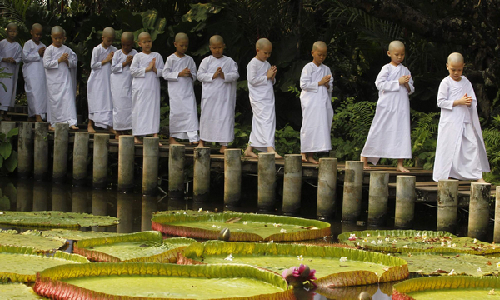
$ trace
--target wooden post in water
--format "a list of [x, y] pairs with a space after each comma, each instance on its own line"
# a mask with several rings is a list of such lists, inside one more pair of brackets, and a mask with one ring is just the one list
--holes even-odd
[[6, 134], [16, 127], [16, 122], [4, 121], [2, 121], [1, 124], [1, 132], [5, 134]]
[[317, 188], [317, 219], [324, 220], [332, 218], [334, 215], [335, 206], [337, 190], [337, 158], [328, 157], [324, 157], [319, 159], [318, 181]]
[[495, 212], [494, 227], [494, 231], [493, 242], [498, 243], [500, 242], [500, 186], [497, 186], [496, 189], [496, 197]]
[[57, 183], [56, 184], [52, 184], [51, 199], [51, 210], [54, 211], [66, 212], [69, 211], [68, 207], [69, 205], [67, 195], [67, 186], [63, 184]]
[[17, 201], [16, 205], [18, 213], [19, 212], [28, 212], [32, 210], [33, 204], [33, 182], [30, 180], [23, 178], [19, 178], [17, 182], [17, 188], [16, 186], [17, 194]]
[[[158, 201], [155, 197], [144, 195], [142, 197], [142, 202], [141, 227], [141, 231], [151, 231], [152, 229], [152, 213], [158, 211], [158, 207], [157, 203]], [[181, 202], [186, 203], [183, 198]], [[171, 201], [169, 199], [168, 203], [169, 205]]]
[[129, 191], [133, 189], [134, 169], [135, 147], [134, 141], [134, 137], [127, 135], [128, 136], [121, 135], [119, 137], [118, 160], [118, 171], [117, 192], [124, 192]]
[[457, 224], [457, 215], [458, 193], [458, 180], [438, 180], [437, 201], [437, 231], [455, 232]]
[[17, 172], [18, 176], [24, 178], [28, 177], [33, 170], [33, 152], [34, 150], [33, 145], [33, 141], [32, 122], [21, 122], [19, 127], [17, 145], [18, 161]]
[[194, 149], [194, 158], [193, 185], [193, 200], [196, 202], [203, 202], [208, 199], [209, 192], [210, 186], [210, 170], [211, 166], [210, 157], [210, 147], [198, 147]]
[[73, 185], [80, 185], [84, 183], [87, 177], [88, 150], [89, 134], [88, 132], [76, 132], [74, 136], [73, 153]]
[[389, 177], [389, 173], [385, 172], [378, 171], [370, 172], [369, 194], [368, 205], [368, 213], [367, 222], [369, 226], [379, 226], [383, 225], [386, 220], [387, 216], [388, 188]]
[[48, 129], [49, 123], [43, 122], [35, 122], [34, 149], [34, 180], [41, 180], [47, 177], [48, 173]]
[[410, 176], [398, 175], [397, 178], [396, 199], [395, 220], [395, 224], [394, 224], [396, 228], [409, 228], [412, 226], [414, 217], [414, 207], [416, 199], [416, 193], [415, 189], [416, 185], [416, 176]]
[[133, 201], [136, 196], [132, 194], [128, 193], [117, 193], [117, 216], [120, 220], [120, 222], [117, 226], [117, 233], [129, 233], [133, 232], [133, 226], [134, 214]]
[[[108, 204], [108, 197], [107, 190], [92, 189], [92, 202], [91, 206], [92, 210], [92, 215], [99, 216], [107, 216], [108, 214], [107, 208]], [[91, 231], [98, 232], [102, 232], [106, 231], [106, 227], [98, 226], [93, 226]]]
[[52, 177], [53, 181], [58, 182], [64, 181], [67, 175], [67, 161], [68, 139], [68, 124], [64, 123], [57, 123], [55, 126], [54, 143]]
[[159, 137], [144, 137], [143, 142], [143, 161], [142, 184], [142, 195], [155, 195], [157, 191], [158, 177], [158, 168], [159, 146]]
[[77, 186], [73, 186], [72, 189], [72, 195], [71, 193], [72, 199], [71, 198], [72, 207], [72, 212], [87, 213], [87, 188], [85, 187]]
[[489, 201], [491, 188], [491, 184], [485, 183], [471, 182], [471, 189], [469, 205], [469, 210], [468, 233], [467, 232], [468, 237], [476, 238], [483, 241], [485, 240], [487, 231], [487, 227], [489, 218]]
[[262, 212], [268, 212], [272, 211], [275, 207], [276, 201], [275, 197], [276, 181], [275, 154], [276, 153], [270, 152], [259, 152], [258, 157], [258, 210]]
[[94, 134], [93, 153], [93, 173], [92, 184], [93, 188], [97, 188], [101, 189], [106, 187], [108, 174], [107, 173], [108, 151], [108, 144], [110, 136], [109, 134], [98, 134]]
[[225, 207], [231, 208], [236, 207], [239, 203], [241, 196], [241, 178], [242, 174], [241, 155], [241, 149], [226, 149], [224, 152], [224, 203]]
[[299, 214], [301, 203], [302, 177], [302, 158], [301, 154], [286, 154], [284, 157], [284, 172], [283, 191], [282, 210], [284, 215], [289, 215], [291, 216]]
[[47, 211], [48, 209], [48, 197], [49, 185], [45, 182], [39, 181], [35, 181], [33, 187], [33, 197], [32, 210], [33, 212], [38, 211]]
[[184, 198], [184, 172], [185, 150], [185, 145], [170, 145], [168, 167], [169, 167], [168, 174], [168, 196], [171, 198]]
[[343, 191], [342, 214], [342, 221], [352, 222], [356, 222], [361, 213], [362, 203], [362, 189], [363, 167], [363, 162], [359, 161], [347, 161], [345, 167], [344, 186]]

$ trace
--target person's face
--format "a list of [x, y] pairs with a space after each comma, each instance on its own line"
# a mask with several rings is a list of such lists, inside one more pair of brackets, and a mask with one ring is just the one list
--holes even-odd
[[393, 65], [397, 65], [401, 64], [405, 57], [405, 48], [393, 48], [387, 52], [387, 55], [391, 58], [391, 62]]
[[210, 48], [213, 57], [218, 58], [222, 57], [224, 48], [225, 48], [225, 44], [221, 42], [217, 42], [219, 43], [214, 43], [210, 44], [209, 48]]
[[32, 29], [31, 32], [33, 43], [34, 41], [37, 45], [41, 40], [42, 36], [42, 28], [34, 28], [36, 29]]
[[123, 37], [121, 41], [122, 47], [122, 51], [125, 53], [127, 53], [131, 52], [134, 44], [134, 42], [133, 40], [123, 39]]
[[11, 28], [7, 28], [7, 36], [10, 40], [14, 40], [17, 36], [18, 30], [17, 32], [17, 27], [9, 27]]
[[102, 45], [106, 48], [112, 45], [113, 39], [113, 37], [111, 36], [103, 36], [102, 39]]
[[450, 76], [454, 81], [460, 81], [463, 72], [464, 64], [463, 62], [451, 62], [447, 64], [447, 68]]
[[150, 53], [152, 48], [152, 38], [149, 36], [147, 36], [140, 39], [139, 45], [142, 49], [142, 52], [146, 53]]
[[272, 45], [268, 45], [266, 46], [259, 48], [261, 49], [257, 48], [257, 59], [261, 61], [267, 61], [267, 59], [271, 56], [272, 52]]
[[56, 34], [52, 34], [52, 42], [55, 47], [61, 47], [63, 43], [64, 38], [63, 33], [54, 33]]
[[188, 40], [181, 40], [177, 42], [174, 42], [174, 46], [176, 47], [176, 51], [181, 54], [185, 54], [186, 53], [188, 48], [189, 42]]
[[319, 47], [321, 48], [317, 48], [313, 51], [312, 52], [313, 61], [317, 66], [321, 65], [326, 58], [327, 56], [327, 48], [325, 47]]

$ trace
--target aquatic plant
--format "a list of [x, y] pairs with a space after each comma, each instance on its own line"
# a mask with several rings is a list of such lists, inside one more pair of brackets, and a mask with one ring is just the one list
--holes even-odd
[[0, 224], [5, 224], [15, 226], [21, 226], [41, 228], [42, 227], [70, 228], [74, 228], [98, 226], [111, 226], [119, 223], [119, 219], [114, 217], [104, 216], [96, 216], [84, 213], [51, 211], [29, 212], [17, 212], [5, 211], [0, 213]]
[[302, 264], [298, 267], [293, 267], [286, 269], [282, 272], [282, 277], [286, 280], [288, 284], [295, 288], [298, 287], [303, 287], [304, 285], [309, 286], [315, 288], [318, 286], [314, 282], [317, 278], [314, 276], [317, 270], [313, 270], [306, 266]]

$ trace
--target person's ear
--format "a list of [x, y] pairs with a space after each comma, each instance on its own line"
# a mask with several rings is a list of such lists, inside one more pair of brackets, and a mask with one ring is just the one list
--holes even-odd
[[389, 56], [390, 58], [391, 54], [390, 51], [387, 51], [387, 56]]

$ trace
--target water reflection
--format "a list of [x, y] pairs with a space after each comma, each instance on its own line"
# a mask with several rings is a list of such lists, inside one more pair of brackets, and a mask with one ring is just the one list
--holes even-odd
[[72, 212], [84, 213], [88, 213], [89, 212], [87, 208], [88, 202], [87, 203], [88, 195], [88, 188], [83, 187], [79, 186], [73, 186], [71, 190], [72, 191], [71, 195], [72, 203]]
[[129, 233], [133, 232], [132, 227], [133, 229], [133, 198], [136, 197], [132, 194], [122, 193], [117, 193], [117, 216], [120, 220], [120, 222], [117, 226], [117, 232], [122, 233]]
[[33, 190], [32, 185], [33, 187], [33, 182], [27, 180], [21, 179], [18, 181], [17, 188], [17, 211], [24, 212], [28, 212], [32, 210]]
[[54, 211], [68, 212], [71, 211], [71, 204], [68, 200], [67, 194], [69, 190], [67, 186], [63, 184], [55, 183], [52, 186], [52, 206], [51, 210]]
[[39, 181], [35, 181], [33, 187], [33, 192], [32, 211], [47, 211], [48, 209], [48, 201], [49, 187], [46, 183]]
[[157, 197], [153, 196], [144, 196], [146, 195], [142, 196], [142, 214], [141, 231], [148, 231], [152, 230], [152, 222], [151, 220], [153, 212], [157, 212]]

